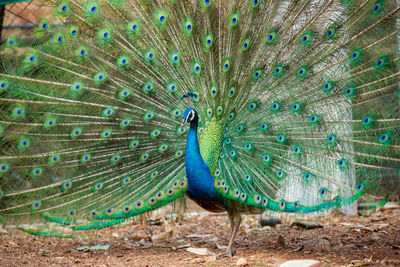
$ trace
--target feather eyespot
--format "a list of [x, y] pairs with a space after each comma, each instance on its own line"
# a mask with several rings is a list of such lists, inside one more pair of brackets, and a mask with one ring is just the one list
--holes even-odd
[[336, 30], [337, 31], [336, 27], [333, 26], [329, 26], [325, 32], [325, 39], [328, 40], [333, 39], [336, 34]]
[[142, 162], [144, 162], [148, 160], [149, 158], [149, 154], [147, 153], [145, 153], [141, 155], [139, 160]]
[[79, 31], [78, 27], [74, 26], [70, 26], [69, 31], [70, 36], [72, 37], [76, 37], [78, 35], [78, 31]]
[[41, 202], [40, 201], [36, 201], [34, 202], [33, 202], [31, 206], [32, 210], [32, 211], [36, 211], [36, 210], [40, 209], [41, 205]]
[[280, 210], [284, 210], [286, 205], [285, 201], [283, 200], [281, 200], [279, 204], [279, 208]]
[[271, 164], [272, 160], [272, 158], [270, 154], [265, 154], [264, 153], [263, 158], [264, 163], [268, 165]]
[[39, 28], [43, 30], [46, 30], [48, 28], [49, 24], [47, 20], [42, 21], [39, 25]]
[[306, 66], [303, 66], [298, 70], [297, 75], [298, 77], [302, 78], [306, 77], [308, 69]]
[[278, 178], [279, 179], [281, 179], [285, 177], [285, 172], [282, 170], [277, 170], [276, 175]]
[[387, 145], [391, 140], [391, 136], [390, 132], [387, 132], [383, 134], [379, 137], [379, 143], [383, 145]]
[[34, 168], [31, 173], [32, 177], [34, 178], [41, 175], [43, 171], [42, 172], [42, 168]]
[[89, 154], [84, 154], [81, 158], [81, 160], [80, 160], [82, 164], [85, 164], [90, 161], [91, 157], [91, 155]]
[[223, 113], [223, 105], [222, 107], [221, 105], [217, 107], [217, 114], [220, 115]]
[[131, 179], [131, 177], [127, 177], [123, 179], [122, 178], [121, 185], [124, 186], [130, 183]]
[[239, 22], [239, 16], [238, 12], [235, 12], [230, 18], [230, 26], [233, 27], [237, 26]]
[[319, 195], [321, 198], [325, 198], [326, 197], [328, 193], [328, 189], [324, 188], [321, 188], [319, 191]]
[[125, 68], [129, 67], [130, 63], [130, 61], [128, 57], [126, 56], [120, 56], [122, 57], [118, 58], [117, 63], [118, 66], [122, 68]]
[[322, 85], [322, 89], [325, 93], [329, 94], [332, 90], [334, 86], [334, 83], [332, 81], [328, 81]]
[[306, 32], [308, 33], [303, 34], [301, 38], [300, 39], [300, 44], [307, 45], [305, 44], [309, 44], [309, 43], [312, 38], [312, 34], [310, 32]]
[[168, 189], [167, 192], [168, 197], [169, 196], [173, 196], [174, 195], [176, 191], [173, 189]]
[[372, 126], [374, 121], [374, 117], [371, 115], [366, 116], [362, 121], [362, 125], [363, 123], [364, 128], [368, 129], [372, 127], [370, 126]]
[[215, 86], [217, 85], [212, 85], [210, 88], [210, 93], [212, 97], [215, 97], [218, 91], [217, 87]]
[[235, 117], [235, 113], [233, 112], [231, 112], [228, 117], [228, 121], [232, 121]]
[[151, 205], [155, 205], [157, 202], [157, 200], [153, 197], [149, 199], [149, 204]]
[[304, 173], [303, 177], [306, 182], [309, 183], [311, 180], [313, 176], [311, 173]]
[[121, 156], [118, 154], [116, 154], [112, 156], [110, 160], [111, 165], [112, 164], [116, 164], [121, 160]]
[[88, 215], [90, 217], [88, 218], [95, 219], [97, 215], [97, 212], [94, 210], [90, 211]]
[[252, 2], [252, 6], [253, 8], [257, 8], [260, 4], [260, 0], [253, 0]]
[[363, 191], [365, 186], [364, 187], [364, 183], [360, 183], [356, 185], [356, 189], [358, 192]]
[[194, 65], [193, 66], [193, 70], [194, 74], [199, 75], [201, 70], [201, 66], [199, 62], [195, 61]]
[[252, 143], [249, 143], [245, 144], [245, 150], [246, 152], [251, 153], [254, 151], [254, 147]]
[[129, 148], [132, 149], [136, 149], [139, 144], [139, 141], [135, 140], [134, 140], [130, 142]]
[[6, 163], [1, 163], [0, 166], [0, 172], [1, 174], [6, 173], [9, 169], [9, 165]]
[[274, 70], [273, 72], [274, 76], [279, 77], [283, 74], [284, 69], [283, 66], [279, 65], [277, 65]]
[[300, 156], [302, 152], [302, 150], [300, 146], [297, 145], [293, 147], [292, 150], [295, 156]]
[[270, 106], [272, 107], [270, 107], [272, 112], [274, 112], [274, 113], [279, 111], [280, 109], [280, 103], [276, 101]]
[[127, 26], [128, 32], [130, 32], [132, 34], [137, 34], [140, 30], [140, 26], [139, 21], [133, 21], [129, 22]]
[[60, 160], [60, 156], [58, 155], [53, 155], [49, 157], [49, 163], [52, 164], [58, 163]]
[[156, 198], [159, 200], [163, 199], [165, 195], [164, 194], [163, 192], [159, 192], [158, 194], [157, 192]]
[[269, 129], [270, 127], [268, 123], [266, 122], [265, 122], [260, 125], [260, 129], [262, 133], [266, 133]]
[[339, 169], [343, 171], [347, 166], [347, 160], [343, 158], [339, 160], [338, 159], [337, 163], [339, 167]]
[[243, 41], [242, 46], [242, 50], [243, 52], [247, 51], [250, 47], [251, 43], [249, 38], [247, 38]]
[[354, 64], [358, 63], [360, 60], [363, 54], [363, 51], [360, 49], [356, 49], [351, 53], [350, 58], [350, 62]]
[[68, 214], [69, 217], [75, 217], [76, 215], [76, 210], [72, 209], [74, 210], [70, 210]]
[[127, 214], [131, 211], [131, 208], [129, 206], [125, 206], [123, 209], [124, 213]]
[[224, 72], [226, 72], [230, 69], [230, 65], [231, 63], [229, 58], [225, 58], [222, 64], [222, 68]]
[[256, 69], [253, 75], [253, 79], [256, 80], [257, 80], [261, 77], [262, 73], [262, 70], [260, 69]]
[[187, 20], [186, 21], [184, 25], [184, 29], [186, 34], [191, 34], [191, 33], [193, 29], [193, 22], [189, 19]]
[[96, 192], [102, 189], [103, 187], [103, 183], [98, 183], [94, 185], [92, 189], [93, 189], [94, 192]]
[[384, 1], [377, 1], [373, 7], [372, 9], [372, 13], [375, 14], [379, 14], [383, 8], [384, 7], [383, 2]]
[[183, 155], [183, 152], [180, 150], [179, 150], [175, 152], [175, 158], [178, 159]]
[[212, 0], [203, 0], [203, 2], [202, 2], [204, 7], [209, 7], [211, 3]]
[[167, 20], [168, 16], [167, 12], [163, 11], [158, 11], [157, 16], [157, 21], [160, 26], [165, 24]]
[[108, 208], [105, 213], [106, 213], [107, 217], [108, 216], [112, 215], [113, 211], [112, 208]]
[[275, 43], [277, 41], [278, 37], [278, 35], [276, 31], [273, 31], [269, 32], [266, 36], [266, 43], [267, 45], [271, 45]]
[[213, 40], [213, 35], [211, 34], [207, 34], [204, 40], [204, 46], [208, 49], [212, 46], [213, 42], [214, 38]]

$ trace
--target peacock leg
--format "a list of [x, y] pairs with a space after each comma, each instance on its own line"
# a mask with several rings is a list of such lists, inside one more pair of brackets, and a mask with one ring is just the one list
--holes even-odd
[[234, 242], [240, 226], [242, 220], [241, 216], [240, 211], [234, 209], [230, 211], [228, 211], [229, 218], [230, 218], [232, 234], [231, 237], [229, 244], [225, 252], [224, 252], [220, 254], [216, 256], [220, 258], [225, 257], [233, 257], [233, 256], [236, 252], [234, 246]]

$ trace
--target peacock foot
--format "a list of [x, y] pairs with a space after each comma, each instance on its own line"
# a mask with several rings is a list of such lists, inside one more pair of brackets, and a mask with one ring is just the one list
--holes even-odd
[[234, 248], [228, 247], [225, 252], [218, 254], [217, 257], [218, 258], [233, 257], [236, 253], [236, 249]]

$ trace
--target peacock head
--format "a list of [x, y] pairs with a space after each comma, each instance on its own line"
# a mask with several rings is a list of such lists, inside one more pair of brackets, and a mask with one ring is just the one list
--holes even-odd
[[190, 107], [186, 109], [183, 114], [181, 128], [182, 128], [189, 122], [191, 122], [197, 119], [198, 119], [198, 115], [196, 110], [191, 107]]

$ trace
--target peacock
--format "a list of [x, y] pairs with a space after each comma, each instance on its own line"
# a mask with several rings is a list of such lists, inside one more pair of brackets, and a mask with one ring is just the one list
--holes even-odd
[[[372, 0], [355, 1], [349, 0], [250, 0], [44, 0], [50, 10], [34, 30], [34, 39], [23, 39], [17, 30], [1, 45], [0, 96], [0, 220], [6, 225], [19, 225], [22, 230], [35, 235], [65, 237], [63, 232], [41, 228], [47, 222], [78, 231], [104, 228], [119, 224], [187, 196], [209, 211], [228, 213], [232, 228], [230, 242], [224, 255], [234, 255], [234, 241], [241, 222], [241, 213], [259, 213], [267, 210], [285, 213], [315, 213], [348, 206], [362, 196], [370, 197], [399, 191], [400, 159], [400, 131], [399, 6], [394, 1]], [[39, 229], [22, 227], [35, 224]]]

